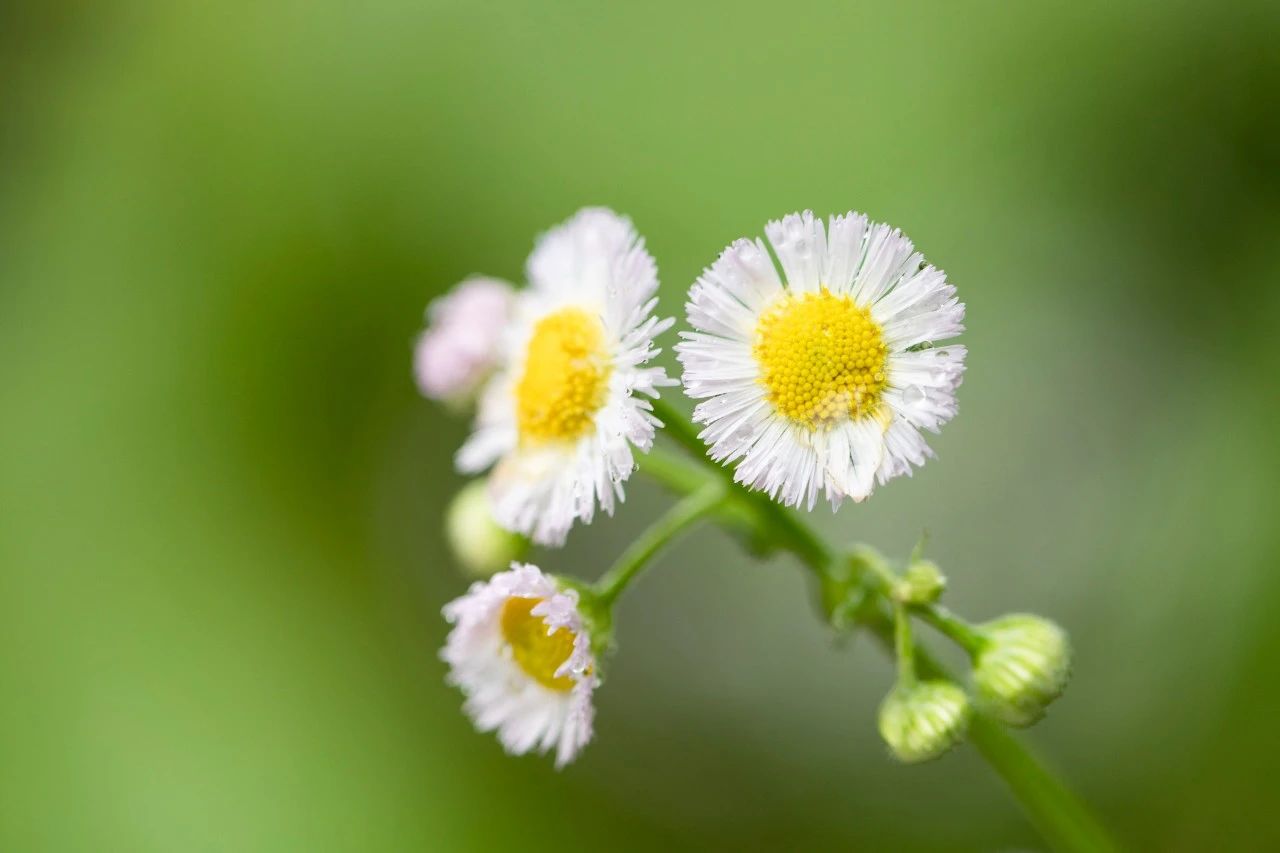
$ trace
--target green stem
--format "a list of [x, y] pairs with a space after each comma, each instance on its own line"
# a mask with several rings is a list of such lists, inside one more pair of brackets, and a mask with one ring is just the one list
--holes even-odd
[[1119, 847], [1081, 799], [1073, 792], [1023, 743], [1016, 739], [1001, 725], [985, 715], [975, 715], [970, 724], [969, 737], [986, 760], [996, 771], [1019, 802], [1030, 820], [1055, 849], [1067, 851], [1117, 851]]
[[[727, 492], [728, 488], [723, 479], [702, 468], [691, 468], [684, 458], [656, 447], [639, 459], [639, 470], [675, 494], [688, 495], [708, 485], [718, 486]], [[735, 500], [722, 502], [714, 508], [715, 518], [721, 525], [743, 533], [754, 534], [758, 526], [756, 513], [750, 508]]]
[[735, 481], [733, 469], [715, 463], [706, 456], [706, 448], [695, 429], [685, 417], [662, 399], [652, 401], [654, 412], [664, 424], [663, 434], [670, 437], [701, 461], [727, 484], [734, 501], [750, 511], [758, 525], [765, 525], [784, 546], [800, 557], [803, 563], [812, 569], [822, 578], [837, 553], [791, 510], [777, 503], [763, 493], [750, 491]]
[[[650, 400], [654, 415], [663, 423], [661, 434], [674, 440], [693, 456], [698, 459], [705, 457], [707, 447], [699, 436], [696, 428], [688, 418], [662, 398]], [[717, 466], [721, 472], [731, 474], [728, 468]]]
[[851, 547], [848, 553], [849, 559], [862, 570], [862, 579], [866, 585], [886, 598], [892, 599], [899, 580], [884, 557], [873, 548], [862, 544]]
[[[970, 727], [970, 737], [984, 759], [999, 774], [1031, 822], [1055, 849], [1063, 851], [1114, 851], [1120, 848], [1088, 808], [1028, 747], [993, 720], [977, 712]], [[654, 401], [654, 411], [667, 427], [663, 431], [730, 485], [722, 498], [729, 505], [736, 505], [811, 570], [823, 583], [837, 579], [839, 554], [793, 512], [760, 493], [749, 491], [734, 481], [731, 469], [712, 462], [693, 428], [677, 411], [661, 401]], [[911, 609], [926, 621], [972, 653], [981, 639], [973, 628], [941, 607], [931, 605]], [[856, 549], [852, 555], [869, 569], [869, 590], [889, 599], [892, 587], [885, 575], [887, 568], [874, 552]], [[867, 625], [887, 646], [901, 643], [899, 625], [907, 623], [905, 612], [893, 623], [883, 611]], [[924, 678], [950, 678], [924, 649], [912, 646], [915, 666]], [[679, 492], [675, 476], [658, 479]], [[909, 625], [905, 641], [910, 645]]]
[[670, 452], [656, 445], [647, 453], [639, 457], [638, 464], [639, 470], [670, 490], [682, 494], [687, 494], [710, 482], [722, 482], [722, 478], [716, 476], [702, 467], [691, 467], [683, 456]]
[[910, 620], [907, 614], [906, 609], [901, 603], [894, 603], [894, 646], [896, 658], [898, 678], [898, 685], [902, 687], [912, 687], [916, 681], [916, 672], [914, 662], [914, 649], [912, 641]]
[[634, 541], [593, 587], [596, 602], [606, 609], [610, 608], [616, 599], [657, 553], [691, 525], [715, 510], [725, 497], [725, 489], [720, 483], [712, 482], [700, 487], [677, 503]]
[[935, 628], [965, 650], [971, 657], [976, 655], [985, 643], [982, 636], [976, 628], [941, 605], [930, 604], [916, 606], [912, 609], [921, 619]]

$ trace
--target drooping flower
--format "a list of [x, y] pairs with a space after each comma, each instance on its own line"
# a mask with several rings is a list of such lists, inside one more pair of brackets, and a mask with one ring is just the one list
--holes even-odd
[[444, 607], [444, 616], [453, 626], [440, 657], [450, 666], [449, 681], [465, 693], [464, 709], [479, 731], [496, 731], [501, 743], [510, 754], [523, 754], [533, 749], [544, 753], [554, 748], [558, 767], [572, 760], [592, 737], [593, 710], [592, 695], [598, 681], [587, 624], [579, 610], [577, 591], [560, 589], [555, 580], [532, 565], [512, 564], [512, 569], [473, 584], [468, 593]]
[[661, 367], [644, 367], [658, 352], [652, 340], [673, 321], [655, 319], [657, 280], [655, 264], [629, 220], [607, 209], [587, 208], [541, 238], [527, 264], [529, 287], [518, 296], [516, 316], [504, 345], [503, 366], [484, 390], [474, 432], [456, 457], [459, 469], [473, 473], [494, 466], [488, 482], [497, 521], [541, 544], [561, 545], [574, 521], [590, 522], [598, 505], [608, 514], [624, 496], [623, 483], [634, 470], [633, 447], [649, 451], [658, 422], [643, 395], [656, 398], [660, 386], [672, 384]]
[[731, 244], [694, 284], [686, 309], [693, 329], [677, 347], [686, 394], [701, 401], [694, 414], [713, 460], [737, 464], [735, 479], [788, 505], [812, 508], [821, 493], [837, 508], [845, 497], [860, 501], [870, 495], [875, 485], [911, 471], [933, 454], [919, 431], [936, 431], [956, 414], [955, 392], [962, 379], [966, 350], [960, 345], [934, 346], [961, 333], [964, 308], [942, 271], [928, 265], [903, 233], [854, 213], [831, 217], [828, 229], [807, 210], [766, 224], [765, 231], [783, 270], [781, 278], [762, 240], [741, 239]]
[[429, 398], [452, 403], [464, 403], [478, 391], [497, 365], [498, 344], [508, 322], [515, 293], [511, 285], [501, 280], [477, 276], [464, 280], [448, 294], [431, 302], [426, 313], [428, 325], [416, 342], [414, 356], [414, 372], [420, 392]]

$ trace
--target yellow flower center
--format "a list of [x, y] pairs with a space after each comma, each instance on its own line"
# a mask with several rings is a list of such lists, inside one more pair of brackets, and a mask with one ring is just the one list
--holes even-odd
[[836, 423], [845, 418], [856, 419], [876, 413], [886, 382], [887, 350], [881, 329], [866, 308], [858, 307], [850, 297], [832, 294], [825, 287], [817, 292], [785, 295], [769, 306], [757, 321], [753, 350], [768, 399], [777, 412], [794, 422], [812, 429]]
[[574, 685], [574, 680], [566, 676], [557, 677], [555, 673], [572, 654], [575, 634], [567, 628], [562, 627], [549, 634], [547, 624], [542, 617], [533, 615], [530, 611], [544, 599], [512, 597], [504, 603], [500, 620], [502, 634], [512, 650], [512, 657], [525, 673], [547, 688], [562, 692], [570, 690]]
[[594, 423], [594, 415], [604, 403], [612, 365], [604, 346], [604, 329], [598, 318], [578, 308], [565, 308], [543, 318], [536, 324], [527, 349], [524, 373], [516, 387], [518, 429], [522, 441], [532, 443], [573, 440], [590, 431]]

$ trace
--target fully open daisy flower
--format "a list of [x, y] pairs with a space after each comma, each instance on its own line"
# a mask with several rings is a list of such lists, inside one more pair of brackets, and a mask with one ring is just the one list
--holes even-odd
[[659, 353], [652, 340], [673, 322], [652, 317], [658, 284], [655, 265], [629, 220], [605, 209], [587, 208], [541, 238], [527, 264], [529, 287], [519, 296], [515, 318], [505, 342], [504, 364], [482, 394], [475, 430], [456, 458], [459, 469], [471, 473], [495, 465], [488, 484], [498, 522], [543, 544], [561, 544], [575, 520], [590, 521], [598, 504], [608, 514], [624, 496], [622, 484], [634, 470], [632, 446], [649, 451], [658, 422], [643, 395], [656, 398], [658, 386], [673, 384], [662, 368], [643, 366]]
[[854, 213], [831, 217], [828, 229], [807, 210], [767, 224], [765, 231], [783, 271], [781, 279], [762, 240], [741, 239], [731, 244], [693, 286], [687, 308], [693, 331], [677, 346], [686, 394], [702, 401], [693, 413], [714, 460], [736, 464], [735, 479], [788, 505], [812, 508], [821, 492], [836, 508], [846, 496], [860, 502], [872, 492], [874, 485], [911, 471], [933, 455], [919, 430], [936, 431], [957, 413], [955, 392], [963, 376], [965, 347], [933, 345], [961, 333], [964, 309], [942, 271], [928, 265], [903, 233]]
[[453, 626], [440, 657], [452, 668], [448, 679], [466, 694], [464, 709], [480, 731], [495, 731], [507, 752], [520, 755], [534, 749], [543, 752], [555, 747], [557, 767], [569, 762], [591, 740], [593, 716], [592, 694], [598, 682], [590, 637], [579, 609], [577, 591], [560, 589], [554, 580], [532, 565], [512, 564], [512, 569], [472, 585], [468, 593], [445, 606], [443, 613]]

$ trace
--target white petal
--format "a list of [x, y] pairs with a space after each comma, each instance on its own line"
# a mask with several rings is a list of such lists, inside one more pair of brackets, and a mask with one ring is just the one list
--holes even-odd
[[872, 225], [866, 240], [863, 256], [852, 286], [853, 297], [860, 306], [874, 304], [898, 282], [904, 274], [917, 267], [922, 259], [919, 254], [912, 255], [912, 242], [898, 230], [883, 224]]
[[816, 291], [821, 283], [827, 260], [826, 237], [821, 220], [815, 219], [811, 211], [806, 210], [801, 213], [788, 215], [780, 221], [770, 221], [765, 228], [766, 234], [777, 255], [785, 273], [788, 289], [798, 292]]
[[830, 220], [828, 231], [828, 252], [826, 266], [823, 276], [823, 282], [832, 293], [845, 294], [851, 291], [855, 276], [862, 259], [868, 227], [867, 216], [852, 211], [841, 216], [833, 216]]

